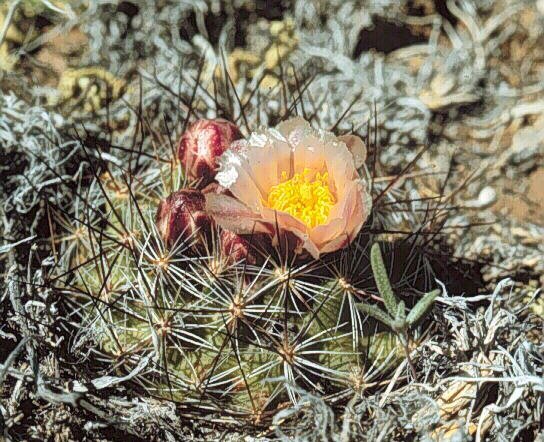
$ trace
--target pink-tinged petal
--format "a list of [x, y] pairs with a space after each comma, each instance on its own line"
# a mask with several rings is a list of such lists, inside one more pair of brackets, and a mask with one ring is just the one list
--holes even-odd
[[315, 259], [319, 259], [320, 255], [320, 251], [316, 244], [309, 238], [307, 237], [302, 240], [301, 248], [305, 250]]
[[205, 203], [206, 213], [215, 220], [215, 222], [224, 229], [229, 230], [238, 234], [250, 234], [254, 232], [273, 233], [269, 226], [266, 225], [258, 214], [254, 212], [248, 207], [237, 199], [226, 195], [220, 194], [209, 193], [205, 195]]
[[358, 176], [357, 170], [356, 170], [353, 158], [351, 154], [343, 143], [333, 142], [324, 143], [325, 149], [325, 157], [326, 165], [330, 180], [334, 183], [337, 194], [337, 201], [343, 199], [343, 193], [348, 189], [348, 183]]
[[289, 214], [284, 212], [274, 210], [267, 208], [263, 208], [262, 214], [264, 219], [268, 221], [270, 225], [274, 230], [276, 235], [278, 227], [280, 233], [285, 232], [289, 232], [295, 236], [298, 240], [299, 244], [298, 248], [300, 253], [305, 249], [314, 259], [318, 259], [320, 255], [320, 251], [318, 245], [313, 240], [309, 234], [306, 225]]
[[262, 205], [262, 190], [256, 185], [250, 165], [245, 156], [232, 151], [226, 151], [219, 160], [220, 168], [216, 176], [217, 182], [222, 186], [228, 189], [235, 196], [246, 205], [255, 211], [259, 211]]
[[291, 148], [286, 142], [270, 135], [263, 146], [249, 149], [246, 153], [247, 163], [252, 169], [253, 175], [263, 193], [262, 196], [266, 200], [269, 189], [280, 182], [282, 171], [289, 173], [290, 166]]
[[352, 181], [346, 194], [341, 216], [346, 220], [346, 225], [343, 231], [344, 236], [348, 235], [351, 241], [354, 237], [358, 232], [366, 218], [363, 219], [363, 195], [362, 190], [363, 190], [359, 181]]
[[284, 230], [293, 232], [297, 232], [301, 234], [307, 234], [307, 229], [306, 225], [289, 214], [285, 212], [279, 211], [265, 207], [263, 207], [261, 213], [263, 220], [265, 220], [273, 226], [275, 232], [277, 226], [280, 230]]
[[346, 203], [343, 210], [344, 210], [343, 216], [347, 221], [344, 231], [340, 234], [339, 238], [343, 237], [345, 241], [332, 241], [328, 243], [323, 247], [322, 252], [327, 253], [334, 251], [346, 246], [348, 243], [353, 241], [366, 221], [370, 213], [372, 202], [371, 197], [366, 188], [366, 183], [361, 180], [353, 181], [353, 185], [346, 197]]
[[325, 224], [316, 227], [310, 231], [309, 235], [313, 242], [319, 246], [322, 246], [336, 237], [344, 231], [346, 227], [347, 220], [343, 218], [336, 218]]
[[357, 204], [360, 200], [361, 189], [357, 181], [353, 181], [349, 183], [344, 199], [344, 202], [342, 210], [342, 217], [346, 219], [348, 223], [351, 221], [350, 216], [354, 210]]
[[300, 140], [302, 136], [313, 131], [311, 125], [305, 120], [301, 117], [294, 117], [287, 120], [282, 121], [276, 126], [276, 130], [287, 140], [294, 146], [299, 144]]
[[359, 136], [353, 135], [347, 135], [339, 136], [338, 138], [341, 142], [345, 143], [348, 149], [351, 153], [355, 162], [355, 167], [358, 169], [363, 165], [366, 160], [367, 154], [367, 149], [365, 144]]
[[280, 182], [282, 172], [289, 172], [291, 160], [291, 148], [285, 140], [278, 134], [274, 135], [272, 129], [258, 134], [252, 134], [248, 142], [234, 142], [234, 149], [230, 149], [219, 159], [220, 169], [216, 177], [217, 181], [223, 186], [227, 188], [239, 199], [256, 211], [260, 210], [262, 201], [266, 200], [269, 189]]
[[321, 254], [330, 253], [338, 250], [347, 246], [354, 239], [350, 237], [345, 233], [341, 233], [339, 236], [331, 240], [321, 247], [320, 252]]
[[326, 168], [325, 151], [325, 147], [322, 141], [314, 134], [309, 133], [302, 136], [299, 143], [294, 146], [294, 173], [302, 173], [305, 168], [311, 169], [312, 171], [319, 172], [324, 172]]
[[[348, 222], [345, 214], [346, 212], [345, 207], [350, 199], [349, 194], [351, 192], [356, 192], [356, 181], [346, 181], [344, 187], [335, 190], [336, 204], [331, 209], [329, 215], [325, 224], [315, 227], [314, 230], [318, 229], [316, 235], [328, 235], [320, 233], [323, 230], [332, 234], [333, 231], [326, 228], [330, 223], [335, 222], [335, 226], [340, 226], [341, 224], [344, 230]], [[336, 222], [339, 218], [343, 222]]]
[[370, 213], [371, 199], [362, 180], [357, 180], [349, 183], [343, 200], [339, 202], [335, 208], [334, 217], [324, 225], [318, 226], [311, 230], [310, 236], [319, 249], [321, 253], [329, 253], [344, 247], [355, 238]]
[[357, 180], [357, 193], [354, 205], [348, 217], [348, 222], [345, 230], [352, 239], [356, 236], [370, 214], [372, 206], [372, 198], [367, 188], [367, 183], [362, 180]]

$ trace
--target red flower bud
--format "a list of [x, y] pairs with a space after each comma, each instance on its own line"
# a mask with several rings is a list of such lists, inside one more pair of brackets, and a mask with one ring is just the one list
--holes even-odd
[[240, 139], [242, 135], [236, 125], [226, 120], [222, 119], [207, 120], [201, 119], [191, 124], [183, 134], [179, 143], [178, 152], [178, 156], [188, 176], [194, 179], [201, 179], [201, 184], [204, 185], [210, 182], [214, 177], [218, 167], [217, 160], [229, 147], [233, 141]]
[[205, 200], [204, 196], [200, 191], [193, 189], [183, 189], [173, 193], [160, 203], [157, 211], [156, 220], [157, 227], [163, 239], [167, 245], [172, 246], [179, 238], [186, 239], [190, 238], [198, 230], [206, 234], [210, 230], [212, 221], [205, 211]]
[[222, 230], [220, 236], [221, 249], [223, 254], [227, 259], [227, 263], [234, 263], [246, 260], [248, 264], [254, 265], [257, 261], [257, 251], [256, 253], [254, 242], [250, 242], [249, 238], [244, 237], [227, 230]]
[[211, 182], [211, 183], [206, 186], [206, 187], [202, 189], [202, 193], [205, 194], [210, 194], [208, 193], [217, 194], [223, 194], [232, 195], [230, 191], [216, 182]]

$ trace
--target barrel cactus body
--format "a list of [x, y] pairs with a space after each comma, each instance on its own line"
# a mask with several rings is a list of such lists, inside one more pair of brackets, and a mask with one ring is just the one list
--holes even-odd
[[[307, 246], [291, 233], [283, 235], [263, 225], [253, 231], [238, 232], [236, 222], [229, 228], [204, 205], [218, 196], [232, 199], [237, 189], [225, 189], [220, 182], [209, 184], [211, 174], [207, 173], [205, 183], [184, 170], [184, 165], [175, 158], [168, 162], [151, 161], [129, 175], [123, 170], [97, 175], [90, 187], [93, 199], [92, 210], [87, 209], [76, 237], [67, 237], [63, 244], [71, 253], [82, 321], [94, 334], [103, 357], [112, 360], [115, 371], [127, 373], [146, 361], [134, 380], [152, 396], [245, 418], [257, 424], [265, 423], [277, 409], [299, 400], [299, 388], [338, 400], [376, 384], [375, 380], [397, 367], [404, 357], [397, 335], [357, 309], [357, 303], [370, 299], [367, 291], [372, 278], [368, 265], [368, 246], [372, 236], [357, 234], [362, 225], [348, 225], [340, 232], [356, 234], [347, 240], [327, 239]], [[368, 209], [355, 206], [368, 203], [363, 197], [347, 213], [361, 213]], [[244, 149], [239, 141], [233, 140], [236, 153]], [[318, 175], [321, 185], [327, 182], [326, 175]], [[219, 165], [218, 176], [226, 170]]]

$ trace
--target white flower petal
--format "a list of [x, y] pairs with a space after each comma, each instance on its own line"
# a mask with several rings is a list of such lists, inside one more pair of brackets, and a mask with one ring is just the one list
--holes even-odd
[[354, 135], [344, 135], [337, 138], [342, 142], [345, 143], [348, 149], [351, 153], [354, 159], [355, 163], [355, 167], [358, 169], [363, 166], [366, 160], [367, 155], [367, 151], [366, 146], [362, 139], [358, 136]]

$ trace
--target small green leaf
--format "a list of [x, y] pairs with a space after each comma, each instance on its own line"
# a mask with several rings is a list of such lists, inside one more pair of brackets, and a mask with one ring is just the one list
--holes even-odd
[[368, 315], [381, 322], [387, 326], [393, 329], [393, 319], [385, 312], [374, 305], [371, 305], [363, 303], [358, 303], [357, 306], [359, 309]]
[[396, 320], [404, 321], [406, 318], [406, 307], [404, 301], [400, 300], [397, 306], [397, 311], [395, 317]]
[[397, 332], [400, 336], [407, 331], [408, 325], [405, 319], [395, 319], [392, 324], [392, 327], [393, 331]]
[[397, 307], [398, 301], [393, 292], [391, 287], [386, 268], [385, 267], [379, 245], [378, 243], [374, 243], [371, 250], [371, 264], [375, 280], [379, 291], [384, 301], [387, 310], [391, 316], [395, 316], [397, 312]]
[[406, 319], [409, 325], [411, 326], [414, 324], [428, 312], [437, 296], [440, 294], [440, 290], [436, 289], [424, 295], [417, 303], [413, 308], [408, 315]]

